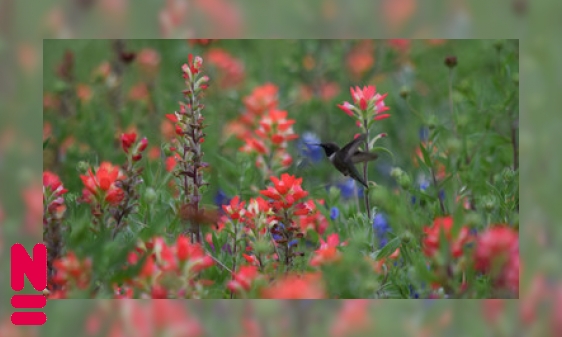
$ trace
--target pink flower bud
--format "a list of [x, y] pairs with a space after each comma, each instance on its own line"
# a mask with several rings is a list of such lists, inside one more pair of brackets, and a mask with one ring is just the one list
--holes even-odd
[[140, 144], [138, 150], [140, 152], [144, 151], [147, 147], [148, 145], [148, 141], [146, 137], [145, 137], [141, 139]]

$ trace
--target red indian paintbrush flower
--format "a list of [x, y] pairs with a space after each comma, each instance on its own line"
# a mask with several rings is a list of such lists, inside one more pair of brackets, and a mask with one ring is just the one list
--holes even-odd
[[455, 238], [452, 238], [453, 217], [448, 216], [446, 217], [439, 217], [435, 219], [432, 226], [428, 227], [424, 227], [425, 238], [423, 240], [423, 250], [425, 255], [432, 258], [439, 250], [441, 246], [441, 232], [443, 232], [447, 241], [451, 244], [450, 251], [453, 257], [459, 257], [463, 255], [463, 248], [471, 239], [468, 227], [464, 226], [462, 227]]
[[202, 68], [203, 60], [200, 56], [196, 56], [195, 59], [192, 54], [188, 54], [188, 63], [183, 65], [182, 67], [183, 75], [185, 79], [192, 78], [195, 74], [199, 73], [200, 69]]
[[274, 145], [281, 145], [285, 142], [298, 138], [298, 135], [294, 134], [292, 126], [296, 121], [291, 119], [287, 119], [288, 111], [274, 110], [270, 110], [268, 114], [263, 117], [259, 123], [259, 127], [256, 131], [256, 135], [262, 138], [269, 138]]
[[318, 273], [311, 273], [301, 276], [295, 275], [291, 275], [279, 280], [269, 287], [262, 291], [262, 298], [277, 299], [322, 299], [326, 296], [324, 287], [322, 283], [322, 275]]
[[77, 257], [74, 252], [70, 252], [65, 256], [54, 261], [55, 276], [53, 277], [52, 282], [60, 286], [69, 288], [76, 287], [80, 289], [84, 289], [89, 285], [91, 273], [92, 263], [90, 259], [80, 260]]
[[337, 249], [338, 245], [339, 246], [345, 245], [345, 243], [340, 244], [339, 236], [335, 233], [328, 235], [326, 242], [321, 237], [320, 239], [321, 245], [319, 249], [314, 252], [314, 255], [310, 262], [310, 266], [318, 266], [325, 263], [330, 262], [334, 262], [338, 261], [341, 257], [341, 253]]
[[257, 266], [241, 266], [238, 272], [233, 274], [233, 279], [227, 283], [227, 288], [234, 292], [249, 291], [251, 288], [252, 282], [260, 276]]
[[115, 166], [108, 162], [102, 162], [94, 174], [90, 168], [86, 175], [79, 175], [85, 187], [83, 190], [83, 199], [88, 202], [92, 202], [94, 196], [103, 196], [104, 199], [111, 204], [116, 205], [123, 199], [124, 193], [121, 188], [117, 187], [116, 182], [123, 179], [124, 177], [119, 168], [120, 167]]
[[125, 133], [120, 136], [122, 147], [125, 153], [129, 153], [128, 152], [131, 146], [135, 143], [137, 136], [138, 135], [134, 132], [130, 133]]
[[238, 86], [243, 81], [245, 76], [244, 71], [244, 64], [232, 56], [225, 50], [218, 48], [213, 48], [208, 51], [205, 58], [211, 64], [217, 67], [220, 72], [219, 77], [219, 85], [223, 88], [229, 88]]
[[355, 88], [351, 87], [350, 90], [354, 104], [347, 102], [343, 102], [342, 104], [338, 104], [338, 107], [351, 117], [355, 117], [361, 124], [365, 118], [366, 119], [382, 120], [390, 117], [390, 114], [382, 113], [390, 109], [384, 104], [384, 99], [386, 98], [387, 94], [382, 95], [376, 91], [376, 87], [369, 85], [362, 88], [356, 86]]
[[44, 173], [43, 171], [43, 187], [48, 189], [57, 196], [61, 196], [66, 193], [67, 193], [68, 190], [64, 188], [60, 179], [57, 175], [49, 171], [45, 171]]
[[260, 119], [257, 130], [255, 130], [255, 136], [250, 133], [245, 135], [245, 145], [240, 148], [240, 151], [248, 153], [257, 154], [256, 162], [256, 166], [261, 169], [265, 175], [271, 174], [281, 168], [286, 168], [292, 164], [293, 160], [287, 151], [288, 141], [291, 141], [299, 137], [294, 132], [292, 126], [296, 121], [287, 118], [287, 111], [275, 110], [271, 110]]
[[273, 199], [275, 204], [279, 204], [280, 208], [289, 208], [297, 201], [307, 196], [308, 192], [303, 190], [301, 186], [302, 178], [297, 178], [285, 173], [281, 175], [281, 180], [274, 176], [270, 177], [275, 186], [269, 187], [265, 190], [260, 191], [261, 194], [269, 198]]
[[519, 266], [520, 262], [519, 255], [519, 241], [518, 232], [511, 228], [505, 225], [501, 225], [491, 227], [479, 235], [476, 241], [476, 246], [474, 256], [475, 268], [480, 271], [494, 274], [492, 276], [497, 285], [504, 286], [516, 292], [518, 291], [519, 277]]
[[265, 112], [276, 108], [278, 103], [278, 90], [277, 86], [271, 83], [267, 83], [257, 87], [253, 90], [251, 94], [243, 98], [243, 102], [248, 112], [254, 115], [261, 115]]
[[137, 57], [137, 63], [140, 68], [141, 72], [149, 79], [153, 78], [157, 75], [159, 66], [161, 59], [160, 55], [156, 50], [149, 48], [145, 48], [138, 52]]
[[369, 71], [373, 66], [375, 61], [374, 56], [374, 45], [372, 40], [363, 40], [353, 47], [349, 53], [346, 58], [347, 67], [351, 74], [354, 79], [359, 79]]
[[225, 212], [231, 219], [236, 220], [245, 215], [245, 211], [244, 207], [245, 203], [244, 201], [240, 202], [240, 200], [239, 196], [234, 196], [236, 197], [232, 198], [229, 205], [223, 205], [222, 207]]

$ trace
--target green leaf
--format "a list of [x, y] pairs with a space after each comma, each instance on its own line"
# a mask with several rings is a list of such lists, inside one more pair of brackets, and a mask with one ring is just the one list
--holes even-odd
[[215, 231], [213, 231], [212, 234], [212, 242], [214, 247], [214, 251], [218, 251], [217, 250], [220, 252], [222, 248], [223, 247], [219, 244], [219, 240], [217, 236]]
[[376, 259], [378, 260], [382, 258], [385, 258], [389, 256], [393, 253], [400, 247], [401, 241], [400, 237], [395, 237], [395, 238], [387, 242], [387, 243], [383, 248], [379, 250], [378, 254], [376, 255]]
[[427, 167], [432, 167], [432, 165], [431, 161], [430, 156], [427, 150], [423, 144], [420, 144], [420, 148], [423, 156], [424, 162]]
[[382, 147], [375, 147], [369, 152], [380, 151], [385, 152], [389, 154], [392, 158], [392, 159], [394, 163], [395, 158], [393, 154], [389, 149]]
[[51, 137], [47, 138], [43, 143], [43, 150], [45, 149], [50, 141]]
[[439, 125], [431, 133], [429, 137], [429, 142], [432, 142], [432, 144], [440, 133], [441, 131], [446, 130], [443, 126]]

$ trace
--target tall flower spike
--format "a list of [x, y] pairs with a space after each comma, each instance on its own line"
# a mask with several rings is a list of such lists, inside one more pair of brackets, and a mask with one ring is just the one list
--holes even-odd
[[[199, 205], [201, 198], [200, 188], [205, 184], [202, 169], [209, 165], [203, 161], [203, 153], [201, 145], [204, 141], [205, 135], [203, 131], [205, 127], [202, 111], [204, 107], [200, 101], [202, 94], [208, 87], [209, 77], [202, 74], [203, 58], [189, 54], [187, 64], [182, 65], [183, 76], [185, 80], [186, 89], [183, 91], [186, 102], [180, 103], [179, 111], [172, 114], [167, 114], [166, 118], [174, 124], [176, 138], [170, 148], [176, 153], [167, 162], [168, 169], [174, 170], [176, 178], [176, 185], [180, 187], [182, 204], [192, 210], [196, 219], [201, 210]], [[199, 225], [192, 221], [191, 228], [192, 242], [200, 243], [202, 240]]]

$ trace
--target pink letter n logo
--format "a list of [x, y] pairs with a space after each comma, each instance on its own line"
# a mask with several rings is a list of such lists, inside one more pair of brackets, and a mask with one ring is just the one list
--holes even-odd
[[[11, 300], [12, 306], [17, 309], [42, 308], [46, 305], [46, 298], [42, 294], [47, 285], [47, 250], [45, 244], [36, 244], [33, 249], [33, 259], [29, 256], [23, 245], [19, 244], [14, 244], [11, 248], [11, 284], [12, 290], [19, 292], [24, 289], [24, 277], [26, 276], [33, 287], [39, 294], [14, 295]], [[45, 312], [14, 312], [11, 317], [11, 320], [14, 325], [43, 325], [47, 319]]]

